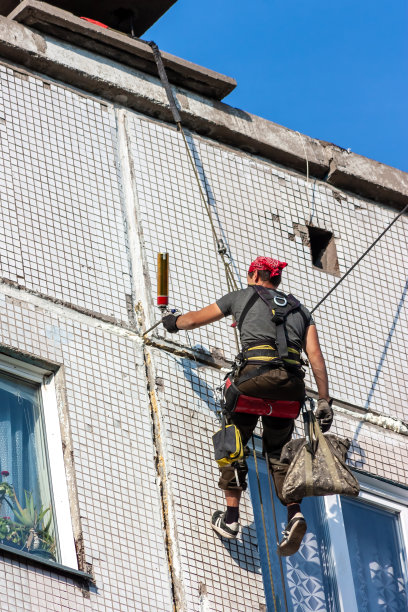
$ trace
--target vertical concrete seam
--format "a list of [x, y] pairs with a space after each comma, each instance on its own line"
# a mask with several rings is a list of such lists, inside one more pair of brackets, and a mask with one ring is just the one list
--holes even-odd
[[143, 232], [138, 204], [133, 163], [131, 153], [131, 146], [128, 133], [127, 113], [125, 109], [119, 107], [115, 107], [117, 138], [118, 171], [121, 187], [122, 210], [127, 248], [133, 301], [136, 306], [136, 312], [139, 307], [143, 310], [146, 324], [150, 327], [150, 310], [149, 306], [152, 302], [152, 295], [144, 248]]
[[[152, 293], [144, 250], [143, 234], [138, 205], [135, 177], [127, 124], [127, 111], [116, 106], [115, 110], [118, 142], [118, 171], [122, 180], [122, 195], [124, 220], [127, 237], [127, 244], [132, 283], [132, 292], [137, 318], [137, 323], [140, 331], [152, 324], [153, 315], [150, 308]], [[144, 345], [143, 352], [146, 380], [146, 387], [152, 424], [152, 434], [156, 465], [157, 479], [161, 504], [161, 511], [170, 582], [174, 608], [175, 612], [182, 612], [187, 609], [184, 586], [182, 581], [181, 558], [178, 541], [174, 507], [174, 498], [168, 474], [168, 459], [163, 431], [163, 418], [156, 391], [155, 373], [150, 350]]]
[[68, 489], [68, 496], [76, 551], [79, 569], [93, 575], [93, 569], [91, 564], [86, 562], [86, 553], [84, 545], [84, 541], [78, 494], [74, 456], [74, 452], [66, 391], [65, 372], [64, 365], [57, 372], [55, 376], [55, 385], [57, 400], [57, 405], [61, 435], [66, 478]]
[[156, 453], [156, 466], [162, 506], [162, 517], [165, 535], [165, 539], [172, 590], [174, 608], [174, 612], [182, 612], [187, 610], [185, 592], [182, 577], [182, 567], [175, 513], [174, 497], [171, 484], [168, 475], [168, 463], [169, 463], [163, 424], [162, 412], [157, 396], [154, 367], [150, 351], [146, 346], [144, 352], [148, 395], [149, 395], [154, 444]]

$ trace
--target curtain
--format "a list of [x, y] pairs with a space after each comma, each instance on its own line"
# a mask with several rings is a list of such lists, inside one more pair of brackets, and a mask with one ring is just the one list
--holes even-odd
[[[9, 376], [2, 373], [0, 377], [0, 471], [7, 471], [10, 475], [1, 477], [14, 487], [18, 499], [21, 505], [25, 508], [25, 491], [32, 492], [35, 506], [40, 509], [41, 505], [50, 506], [50, 496], [47, 463], [44, 441], [41, 413], [41, 407], [38, 387], [20, 379]], [[1, 510], [1, 516], [12, 514], [10, 508], [3, 502]]]
[[401, 543], [398, 513], [382, 509], [369, 503], [357, 502], [347, 498], [342, 498], [342, 509], [353, 573], [353, 577], [359, 612], [407, 612], [407, 596], [405, 585], [404, 567], [406, 563]]

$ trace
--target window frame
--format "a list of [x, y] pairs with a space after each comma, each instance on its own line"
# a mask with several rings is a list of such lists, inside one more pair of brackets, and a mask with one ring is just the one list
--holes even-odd
[[[64, 459], [56, 390], [55, 381], [55, 372], [51, 370], [28, 363], [0, 353], [0, 373], [6, 373], [39, 385], [39, 393], [41, 401], [40, 409], [42, 414], [45, 443], [48, 459], [52, 456], [52, 461], [48, 460], [49, 478], [49, 484], [51, 496], [53, 502], [54, 518], [60, 556], [60, 561], [47, 563], [62, 565], [70, 569], [78, 570], [78, 563], [73, 532], [67, 481]], [[34, 559], [35, 555], [26, 552], [23, 557], [29, 557]]]

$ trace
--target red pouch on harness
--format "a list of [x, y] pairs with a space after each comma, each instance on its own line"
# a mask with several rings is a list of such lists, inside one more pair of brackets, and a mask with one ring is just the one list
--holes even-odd
[[279, 400], [271, 400], [249, 396], [242, 394], [233, 382], [229, 376], [225, 382], [223, 393], [223, 403], [226, 411], [229, 415], [234, 412], [239, 413], [247, 413], [260, 416], [272, 416], [280, 418], [290, 418], [294, 419], [298, 417], [301, 407], [301, 403], [297, 401]]

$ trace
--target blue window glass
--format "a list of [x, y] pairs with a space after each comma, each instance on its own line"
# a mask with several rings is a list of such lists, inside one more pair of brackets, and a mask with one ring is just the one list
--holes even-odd
[[408, 608], [405, 571], [406, 565], [401, 538], [398, 513], [386, 510], [365, 502], [342, 498], [341, 504], [353, 574], [354, 585], [359, 612], [406, 612]]
[[[325, 612], [337, 609], [336, 598], [336, 590], [332, 579], [333, 573], [331, 568], [327, 534], [325, 530], [325, 523], [321, 500], [317, 498], [307, 498], [302, 503], [302, 510], [308, 523], [308, 530], [299, 551], [291, 557], [282, 557], [282, 566], [286, 589], [288, 610], [296, 612], [312, 611]], [[276, 541], [271, 494], [265, 460], [259, 459], [258, 465], [269, 549], [277, 610], [285, 610], [283, 590], [278, 556], [276, 550]], [[254, 512], [268, 612], [274, 610], [273, 595], [266, 549], [266, 545], [261, 512], [261, 507], [254, 461], [252, 457], [248, 459], [250, 489]], [[281, 540], [286, 522], [286, 510], [276, 496], [272, 486], [277, 517], [278, 535]]]
[[46, 559], [58, 560], [58, 555], [49, 480], [49, 474], [41, 405], [40, 386], [0, 372], [0, 469], [1, 473], [0, 490], [0, 543]]

